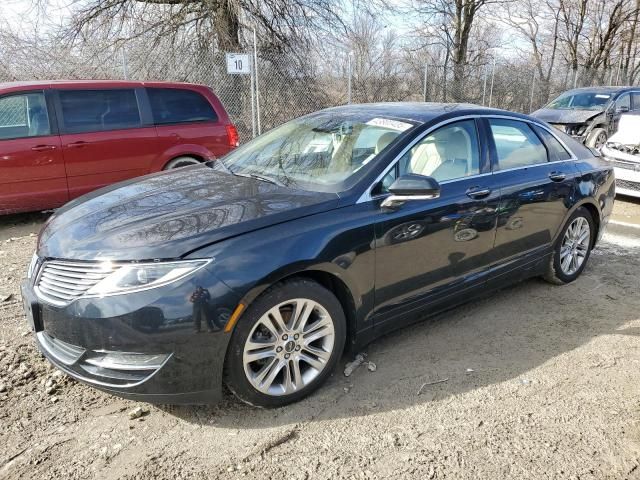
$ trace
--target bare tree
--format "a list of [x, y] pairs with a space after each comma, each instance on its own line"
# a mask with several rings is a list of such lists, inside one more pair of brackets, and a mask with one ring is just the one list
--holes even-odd
[[554, 7], [549, 0], [519, 0], [506, 6], [507, 15], [503, 18], [503, 22], [510, 26], [528, 42], [537, 77], [540, 84], [540, 97], [543, 103], [547, 101], [550, 94], [552, 76], [556, 65], [559, 43], [559, 24], [560, 10]]
[[341, 4], [336, 0], [109, 0], [77, 1], [73, 19], [66, 31], [68, 38], [81, 41], [90, 37], [96, 32], [115, 42], [143, 37], [157, 41], [168, 38], [172, 44], [180, 44], [186, 41], [214, 47], [223, 51], [237, 50], [243, 45], [245, 34], [253, 28], [257, 29], [264, 49], [285, 50], [309, 41], [312, 35], [327, 29], [341, 28]]
[[416, 0], [415, 10], [425, 19], [425, 23], [435, 25], [446, 48], [445, 65], [451, 61], [453, 67], [454, 99], [458, 102], [463, 92], [463, 82], [465, 75], [465, 67], [469, 61], [469, 57], [480, 50], [480, 45], [471, 43], [474, 27], [477, 22], [478, 14], [490, 4], [501, 4], [511, 0]]

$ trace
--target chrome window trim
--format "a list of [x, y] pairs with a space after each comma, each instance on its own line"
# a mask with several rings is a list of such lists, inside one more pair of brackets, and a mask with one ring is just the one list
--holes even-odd
[[425, 137], [437, 129], [451, 123], [466, 120], [480, 118], [496, 118], [517, 121], [535, 125], [544, 129], [556, 139], [570, 155], [570, 159], [543, 163], [535, 164], [503, 170], [498, 170], [439, 182], [442, 185], [472, 178], [478, 178], [496, 173], [507, 172], [551, 164], [579, 160], [575, 154], [562, 139], [557, 136], [552, 127], [550, 128], [533, 120], [506, 115], [494, 114], [479, 114], [477, 115], [465, 115], [441, 121], [420, 134], [395, 157], [383, 171], [356, 201], [356, 204], [362, 203], [376, 199], [383, 198], [389, 194], [383, 194], [372, 196], [371, 191], [388, 173], [397, 164], [404, 154], [418, 143]]

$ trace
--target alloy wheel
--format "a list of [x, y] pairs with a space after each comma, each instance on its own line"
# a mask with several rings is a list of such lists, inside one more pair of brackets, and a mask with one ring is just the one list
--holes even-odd
[[326, 368], [334, 348], [335, 336], [334, 324], [327, 310], [321, 304], [309, 299], [297, 298], [280, 303], [268, 310], [254, 325], [245, 343], [243, 351], [243, 364], [246, 377], [255, 389], [265, 394], [278, 396], [295, 393], [311, 383]]
[[607, 140], [607, 136], [605, 132], [601, 132], [597, 137], [595, 143], [594, 148], [598, 150], [600, 150], [605, 144]]
[[589, 222], [586, 218], [579, 216], [573, 220], [565, 232], [562, 244], [560, 250], [560, 265], [562, 270], [565, 275], [574, 275], [581, 267], [584, 262], [589, 250], [591, 235]]

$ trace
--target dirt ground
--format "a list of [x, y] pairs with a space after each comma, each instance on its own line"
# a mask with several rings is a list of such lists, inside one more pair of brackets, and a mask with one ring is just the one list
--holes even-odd
[[[217, 407], [156, 407], [112, 397], [59, 375], [37, 352], [23, 316], [18, 286], [35, 245], [35, 235], [45, 215], [40, 214], [6, 217], [0, 227], [0, 477], [32, 479], [67, 478], [145, 479], [204, 478], [292, 479], [341, 478], [368, 479], [518, 478], [607, 479], [640, 478], [640, 227], [640, 202], [617, 202], [614, 223], [579, 280], [561, 288], [533, 279], [376, 341], [367, 348], [368, 358], [378, 366], [374, 373], [361, 366], [349, 379], [338, 370], [318, 393], [300, 403], [278, 410], [257, 410], [239, 403], [229, 396]], [[140, 405], [146, 412], [139, 418], [131, 420], [129, 413]]]

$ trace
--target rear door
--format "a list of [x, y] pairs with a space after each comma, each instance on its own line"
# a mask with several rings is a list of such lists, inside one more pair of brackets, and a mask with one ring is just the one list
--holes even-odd
[[[493, 187], [500, 189], [501, 197], [498, 215], [494, 254], [500, 266], [495, 273], [506, 274], [516, 269], [526, 275], [526, 268], [538, 268], [538, 264], [552, 248], [552, 243], [566, 216], [575, 187], [576, 171], [569, 153], [559, 141], [546, 129], [524, 121], [501, 118], [487, 118], [486, 122], [492, 155]], [[509, 282], [515, 280], [508, 274]]]
[[141, 107], [144, 101], [140, 89], [126, 88], [83, 89], [70, 88], [57, 90], [57, 108], [70, 197], [74, 198], [90, 191], [112, 183], [149, 173], [152, 162], [158, 154], [157, 137], [155, 129]]
[[64, 204], [68, 199], [67, 184], [60, 140], [56, 132], [55, 118], [49, 118], [53, 111], [47, 103], [45, 90], [9, 94], [0, 96], [0, 213], [5, 213], [53, 208]]
[[218, 157], [225, 155], [231, 149], [227, 128], [209, 100], [201, 93], [192, 89], [172, 87], [147, 87], [146, 90], [157, 130], [159, 142], [165, 150], [175, 149], [176, 155], [193, 153], [199, 155], [203, 148], [209, 152], [209, 156]]

